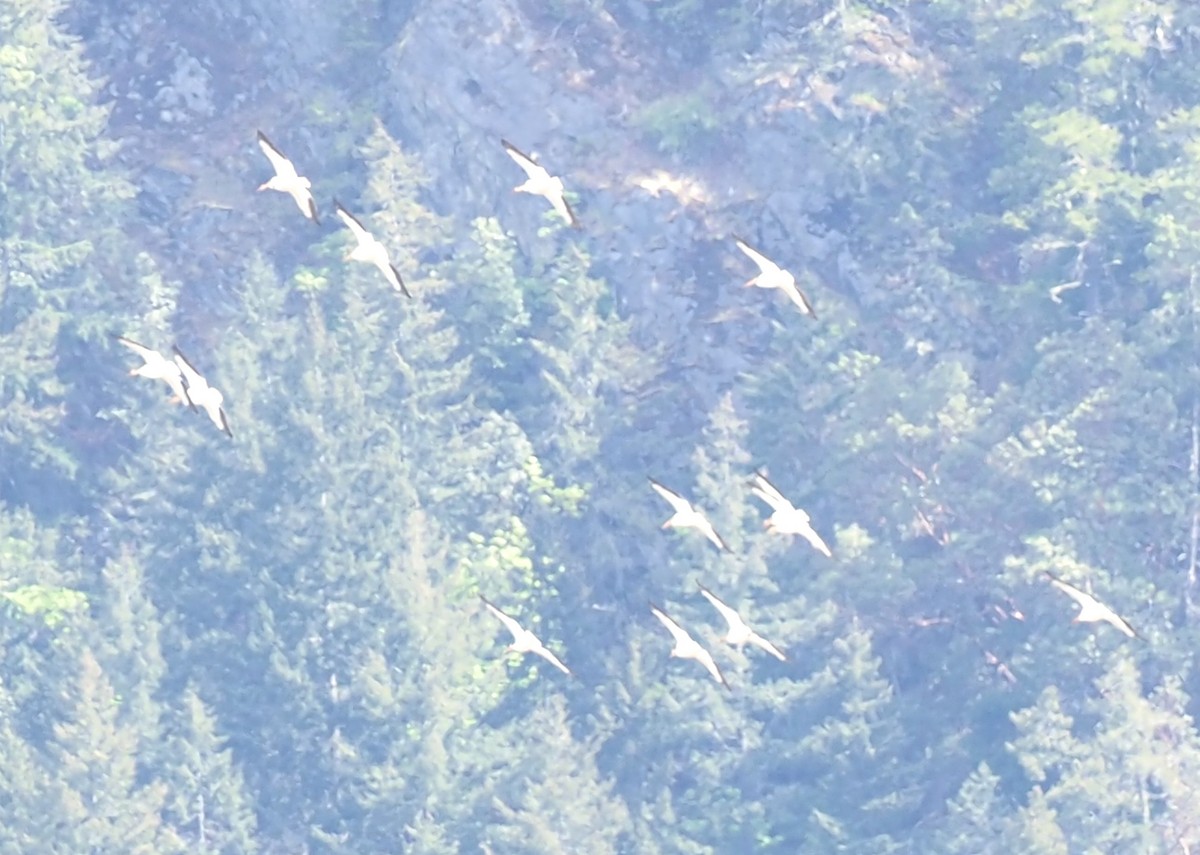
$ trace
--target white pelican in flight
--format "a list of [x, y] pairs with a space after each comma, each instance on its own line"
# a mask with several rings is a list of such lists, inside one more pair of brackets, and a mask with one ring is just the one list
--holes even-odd
[[513, 641], [507, 649], [519, 653], [533, 653], [542, 657], [569, 676], [573, 676], [571, 671], [549, 650], [542, 643], [531, 631], [525, 629], [514, 619], [506, 614], [496, 606], [481, 595], [481, 599], [490, 612], [498, 618], [513, 636]]
[[764, 527], [775, 533], [800, 535], [816, 549], [827, 557], [832, 557], [831, 550], [812, 527], [810, 517], [804, 510], [794, 507], [766, 477], [762, 472], [756, 472], [751, 483], [752, 493], [770, 506], [774, 511], [764, 522]]
[[548, 200], [554, 208], [568, 223], [571, 227], [578, 228], [579, 224], [573, 211], [563, 195], [564, 187], [561, 178], [549, 174], [547, 170], [530, 157], [522, 152], [509, 142], [502, 139], [501, 143], [508, 154], [526, 173], [527, 179], [524, 183], [515, 187], [513, 192], [523, 192], [542, 196]]
[[1081, 609], [1071, 623], [1107, 622], [1131, 638], [1140, 637], [1127, 621], [1107, 606], [1091, 595], [1060, 579], [1047, 572], [1045, 575], [1054, 586], [1066, 594], [1078, 604]]
[[751, 247], [740, 237], [734, 236], [736, 244], [740, 250], [756, 263], [760, 270], [759, 274], [745, 283], [745, 287], [756, 286], [761, 288], [782, 290], [801, 311], [802, 313], [816, 318], [815, 310], [810, 300], [798, 286], [792, 273], [782, 268], [762, 254]]
[[401, 292], [407, 297], [411, 297], [397, 269], [391, 264], [387, 249], [352, 215], [336, 200], [334, 200], [335, 211], [356, 238], [358, 245], [345, 256], [345, 260], [355, 260], [372, 264], [380, 270], [394, 290]]
[[232, 438], [232, 434], [225, 411], [223, 409], [223, 394], [217, 389], [209, 385], [205, 378], [195, 369], [176, 345], [175, 350], [175, 360], [187, 384], [187, 398], [194, 407], [202, 408], [217, 427]]
[[728, 690], [730, 687], [717, 666], [710, 653], [697, 642], [681, 627], [658, 607], [651, 603], [650, 607], [653, 613], [672, 635], [675, 643], [670, 653], [671, 657], [694, 659], [702, 664], [714, 679]]
[[693, 505], [686, 499], [650, 478], [649, 481], [654, 490], [671, 505], [675, 513], [662, 524], [662, 528], [695, 528], [704, 534], [719, 550], [728, 551], [728, 546], [718, 534], [703, 513], [695, 509]]
[[182, 374], [178, 365], [165, 357], [160, 352], [120, 335], [114, 335], [117, 340], [140, 355], [144, 361], [143, 365], [129, 372], [130, 376], [139, 376], [151, 379], [162, 380], [168, 384], [177, 400], [182, 403], [187, 403], [194, 411], [195, 407], [187, 396], [184, 388]]
[[740, 649], [748, 643], [756, 646], [782, 661], [786, 661], [786, 656], [775, 646], [752, 630], [734, 609], [724, 603], [705, 587], [700, 585], [700, 593], [721, 613], [728, 625], [728, 632], [721, 640]]
[[273, 190], [290, 194], [304, 216], [319, 224], [316, 202], [311, 192], [311, 184], [308, 178], [299, 175], [292, 162], [281, 153], [262, 132], [258, 130], [257, 134], [259, 146], [270, 162], [275, 172], [272, 178], [258, 187], [258, 191]]

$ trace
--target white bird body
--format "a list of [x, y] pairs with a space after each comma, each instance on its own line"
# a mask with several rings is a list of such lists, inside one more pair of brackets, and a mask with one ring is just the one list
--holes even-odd
[[258, 191], [273, 190], [290, 194], [303, 215], [315, 223], [319, 223], [316, 203], [311, 191], [311, 183], [308, 178], [299, 175], [292, 162], [279, 151], [262, 132], [258, 131], [257, 135], [260, 148], [269, 160], [275, 172], [273, 177], [258, 187]]
[[203, 409], [217, 428], [226, 433], [229, 437], [233, 437], [223, 405], [223, 395], [219, 390], [208, 384], [207, 380], [195, 369], [176, 345], [175, 349], [175, 361], [187, 383], [187, 398], [192, 405]]
[[411, 297], [398, 271], [390, 261], [387, 249], [352, 215], [335, 199], [335, 211], [357, 240], [357, 244], [346, 256], [346, 260], [354, 260], [372, 264], [380, 270], [393, 288], [406, 296]]
[[773, 512], [764, 522], [764, 527], [773, 533], [799, 535], [809, 542], [812, 547], [827, 557], [832, 557], [831, 551], [827, 545], [811, 526], [811, 519], [805, 511], [796, 507], [760, 472], [756, 472], [751, 483], [752, 493], [771, 507]]
[[654, 490], [672, 506], [675, 513], [662, 524], [662, 528], [695, 528], [704, 534], [719, 550], [728, 551], [728, 547], [703, 513], [698, 510], [685, 498], [663, 486], [651, 477], [649, 481]]
[[573, 676], [571, 671], [530, 631], [524, 628], [515, 620], [481, 595], [481, 599], [490, 612], [501, 621], [513, 637], [513, 643], [506, 649], [523, 654], [533, 653], [543, 658], [569, 676]]
[[740, 616], [738, 612], [720, 600], [710, 591], [701, 584], [700, 591], [705, 598], [717, 609], [727, 622], [728, 632], [721, 640], [740, 649], [748, 643], [758, 647], [781, 661], [786, 661], [786, 656], [775, 646], [751, 629]]
[[118, 334], [117, 340], [140, 355], [144, 361], [143, 365], [129, 372], [130, 376], [137, 376], [166, 382], [180, 403], [186, 403], [194, 408], [184, 389], [182, 374], [178, 365], [164, 356], [159, 352]]
[[726, 689], [730, 688], [723, 675], [710, 654], [705, 648], [693, 639], [688, 632], [651, 602], [650, 607], [652, 612], [668, 630], [674, 638], [674, 645], [670, 653], [670, 657], [692, 659], [703, 665], [712, 677]]
[[1081, 609], [1071, 623], [1107, 622], [1131, 638], [1140, 637], [1127, 621], [1107, 606], [1091, 595], [1047, 572], [1045, 575], [1054, 586], [1066, 594], [1078, 604]]
[[506, 140], [500, 140], [505, 150], [527, 175], [527, 180], [522, 184], [514, 187], [514, 192], [523, 192], [541, 196], [547, 199], [558, 213], [566, 220], [571, 227], [579, 228], [578, 220], [564, 196], [564, 186], [561, 178], [550, 175], [546, 169]]
[[745, 287], [755, 286], [766, 289], [777, 289], [783, 291], [802, 313], [816, 318], [815, 310], [810, 300], [798, 286], [792, 273], [781, 267], [761, 253], [754, 249], [741, 238], [735, 236], [735, 242], [739, 249], [757, 264], [760, 273], [745, 283]]

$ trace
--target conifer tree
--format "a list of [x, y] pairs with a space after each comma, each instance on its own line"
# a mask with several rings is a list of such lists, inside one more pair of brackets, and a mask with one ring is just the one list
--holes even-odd
[[168, 726], [168, 751], [164, 753], [163, 781], [167, 783], [166, 799], [163, 808], [163, 818], [188, 845], [188, 850], [216, 855], [252, 854], [259, 851], [255, 833], [255, 819], [240, 773], [224, 740], [217, 731], [214, 716], [195, 692], [189, 688], [184, 693]]
[[72, 409], [85, 403], [70, 392], [80, 372], [60, 359], [63, 353], [83, 352], [78, 336], [94, 341], [107, 316], [122, 300], [100, 284], [100, 268], [111, 258], [100, 248], [121, 242], [117, 226], [122, 201], [131, 195], [129, 185], [109, 163], [113, 147], [103, 139], [108, 110], [96, 104], [97, 83], [88, 77], [80, 44], [57, 26], [63, 4], [6, 0], [0, 7], [0, 194], [0, 322], [5, 334], [0, 337], [0, 482], [6, 499], [40, 505], [68, 503], [76, 490], [68, 480], [77, 467], [71, 432], [89, 425], [79, 424]]
[[67, 708], [68, 717], [54, 726], [54, 739], [48, 747], [48, 761], [57, 769], [60, 786], [53, 836], [61, 846], [82, 852], [100, 849], [152, 855], [185, 851], [181, 840], [160, 821], [166, 788], [154, 771], [140, 767], [141, 735], [132, 727], [120, 724], [121, 704], [95, 657], [86, 649], [80, 657], [78, 681], [71, 691], [73, 703]]

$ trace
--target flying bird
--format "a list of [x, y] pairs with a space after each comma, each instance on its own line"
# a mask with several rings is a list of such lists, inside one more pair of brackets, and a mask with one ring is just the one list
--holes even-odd
[[202, 408], [216, 426], [231, 438], [233, 437], [223, 405], [223, 395], [219, 390], [208, 384], [207, 380], [195, 369], [182, 353], [175, 345], [175, 361], [187, 384], [187, 400], [195, 407]]
[[178, 365], [165, 357], [160, 352], [120, 335], [115, 335], [114, 338], [141, 356], [144, 361], [143, 365], [129, 372], [130, 376], [139, 376], [150, 379], [163, 380], [170, 388], [179, 402], [187, 403], [194, 411], [195, 407], [188, 397], [184, 388], [182, 374]]
[[724, 603], [705, 587], [700, 585], [700, 593], [721, 613], [728, 625], [728, 632], [721, 640], [740, 649], [748, 643], [756, 646], [782, 661], [786, 661], [786, 656], [775, 646], [752, 630], [734, 609]]
[[1107, 622], [1131, 638], [1138, 638], [1139, 636], [1127, 621], [1093, 596], [1047, 572], [1045, 576], [1055, 587], [1066, 594], [1078, 604], [1080, 608], [1072, 623]]
[[756, 471], [751, 482], [752, 493], [771, 507], [773, 512], [764, 522], [764, 527], [774, 533], [799, 535], [808, 541], [812, 547], [827, 557], [832, 557], [831, 550], [811, 526], [811, 519], [805, 511], [794, 506], [766, 477], [761, 471]]
[[662, 524], [662, 528], [695, 528], [702, 532], [719, 550], [728, 551], [728, 546], [718, 534], [703, 513], [695, 509], [689, 501], [651, 478], [649, 481], [654, 490], [671, 505], [675, 513]]
[[579, 223], [572, 209], [564, 197], [564, 186], [561, 178], [550, 175], [546, 169], [506, 140], [501, 139], [501, 143], [508, 154], [526, 173], [527, 179], [524, 183], [515, 187], [513, 192], [523, 192], [542, 196], [548, 200], [554, 208], [568, 223], [571, 227], [578, 228]]
[[259, 146], [270, 162], [275, 172], [272, 178], [258, 187], [258, 191], [273, 190], [290, 194], [304, 216], [319, 224], [319, 220], [316, 203], [311, 191], [311, 184], [308, 178], [299, 175], [292, 162], [279, 151], [262, 132], [258, 130], [257, 134]]
[[761, 288], [782, 290], [801, 311], [802, 313], [816, 318], [815, 309], [807, 296], [798, 286], [792, 273], [781, 267], [748, 245], [742, 238], [734, 236], [735, 242], [739, 249], [759, 266], [759, 274], [745, 283], [744, 287], [756, 286]]
[[658, 607], [651, 603], [650, 608], [653, 613], [672, 635], [674, 639], [674, 645], [670, 653], [671, 657], [694, 659], [703, 665], [712, 677], [726, 689], [730, 688], [710, 653], [697, 642], [681, 627]]
[[513, 636], [513, 641], [507, 649], [519, 653], [533, 653], [542, 657], [569, 676], [573, 676], [571, 671], [549, 650], [542, 643], [532, 632], [523, 628], [516, 620], [509, 616], [481, 595], [481, 599], [490, 612], [498, 618]]
[[372, 264], [379, 269], [392, 287], [407, 297], [411, 297], [396, 267], [391, 264], [387, 248], [362, 226], [361, 222], [347, 211], [338, 201], [334, 200], [335, 211], [356, 238], [358, 245], [345, 256], [345, 260], [354, 260]]

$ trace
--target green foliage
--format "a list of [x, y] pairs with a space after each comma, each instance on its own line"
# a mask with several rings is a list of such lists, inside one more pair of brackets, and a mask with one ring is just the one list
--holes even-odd
[[632, 118], [634, 126], [649, 137], [659, 151], [669, 154], [680, 154], [702, 150], [713, 143], [722, 124], [714, 107], [711, 91], [700, 90], [682, 94], [664, 96], [639, 108]]
[[[284, 26], [280, 51], [241, 51], [235, 79], [212, 25], [135, 2], [127, 11], [0, 0], [0, 719], [0, 852], [356, 852], [1171, 853], [1200, 850], [1200, 746], [1193, 699], [1200, 571], [1200, 415], [1197, 307], [1200, 11], [1176, 0], [874, 2], [675, 0], [463, 11], [420, 3], [375, 14], [359, 3]], [[344, 262], [349, 233], [249, 215], [261, 162], [248, 115], [290, 125], [322, 202], [335, 192], [386, 246], [414, 296], [394, 294], [371, 265]], [[563, 179], [588, 215], [574, 231], [551, 211], [529, 235], [489, 213], [510, 181], [494, 173], [497, 133], [566, 133]], [[165, 127], [130, 91], [157, 73], [165, 43], [201, 57], [226, 110], [200, 124]], [[136, 362], [109, 334], [127, 334], [167, 353], [176, 341], [223, 392], [235, 439], [166, 397], [163, 383], [125, 376]], [[802, 318], [778, 296], [737, 289], [726, 233], [763, 240], [813, 293], [820, 319]], [[219, 173], [245, 192], [235, 205], [197, 210], [155, 187], [164, 156], [185, 143], [197, 185]], [[770, 531], [746, 478], [762, 467], [833, 547], [833, 558]], [[694, 532], [660, 532], [669, 510], [645, 485], [652, 474], [702, 507], [733, 549], [720, 554]], [[1074, 605], [1044, 581], [1046, 571], [1078, 582], [1128, 618], [1147, 642], [1071, 618]], [[571, 666], [576, 678], [515, 653], [479, 593], [507, 608]], [[733, 689], [720, 688], [697, 662], [677, 660], [645, 602], [661, 603], [714, 657]], [[730, 646], [697, 581], [720, 594], [788, 659]], [[656, 170], [686, 171], [695, 197], [656, 205], [629, 185]], [[247, 45], [261, 40], [253, 21], [281, 21], [275, 1], [232, 4]], [[413, 69], [414, 44], [444, 46], [452, 33], [460, 63]]]
[[48, 626], [52, 627], [61, 622], [68, 614], [87, 608], [87, 597], [78, 591], [60, 587], [50, 587], [39, 585], [27, 585], [8, 591], [0, 592], [0, 598], [12, 604], [28, 615], [38, 616]]

